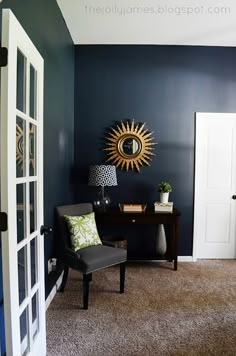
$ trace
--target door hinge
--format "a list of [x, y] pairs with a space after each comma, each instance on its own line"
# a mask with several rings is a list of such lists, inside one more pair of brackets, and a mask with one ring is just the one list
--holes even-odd
[[0, 47], [0, 67], [6, 67], [8, 64], [8, 49], [4, 47]]
[[8, 227], [8, 221], [7, 214], [5, 213], [0, 212], [0, 231], [5, 232], [3, 231], [7, 231]]

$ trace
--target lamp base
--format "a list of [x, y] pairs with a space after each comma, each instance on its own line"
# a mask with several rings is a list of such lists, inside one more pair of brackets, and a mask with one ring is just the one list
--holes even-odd
[[104, 192], [104, 188], [102, 187], [101, 191], [99, 193], [98, 199], [96, 199], [93, 203], [95, 209], [98, 210], [102, 211], [106, 211], [110, 204], [110, 199], [107, 195], [105, 196]]

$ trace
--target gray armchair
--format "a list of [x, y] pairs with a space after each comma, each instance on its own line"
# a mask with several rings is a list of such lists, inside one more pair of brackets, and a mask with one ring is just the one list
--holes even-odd
[[92, 273], [98, 270], [115, 265], [120, 265], [120, 293], [124, 293], [125, 277], [125, 270], [127, 258], [127, 251], [123, 249], [102, 245], [90, 246], [76, 251], [72, 250], [70, 236], [68, 227], [64, 217], [65, 215], [76, 216], [87, 214], [92, 212], [93, 210], [92, 204], [88, 203], [84, 203], [75, 205], [61, 206], [56, 208], [56, 217], [57, 221], [56, 228], [58, 247], [58, 257], [64, 265], [64, 272], [60, 291], [63, 292], [68, 278], [69, 268], [71, 268], [80, 271], [83, 275], [83, 308], [88, 310], [89, 287], [89, 283], [92, 279]]

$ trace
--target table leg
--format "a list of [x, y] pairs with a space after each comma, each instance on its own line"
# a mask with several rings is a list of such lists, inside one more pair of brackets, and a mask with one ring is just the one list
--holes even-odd
[[177, 255], [174, 261], [174, 270], [177, 271], [177, 261], [178, 263], [177, 259]]
[[177, 270], [178, 256], [178, 248], [179, 232], [179, 222], [177, 219], [177, 221], [174, 225], [174, 268], [175, 272]]

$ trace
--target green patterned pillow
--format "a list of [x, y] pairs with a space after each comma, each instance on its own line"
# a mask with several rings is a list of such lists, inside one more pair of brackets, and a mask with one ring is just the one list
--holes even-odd
[[89, 246], [102, 244], [102, 243], [99, 237], [96, 225], [94, 213], [89, 213], [89, 214], [78, 216], [66, 216], [65, 214], [65, 219], [69, 228], [72, 245], [73, 250], [76, 251], [79, 249], [84, 248]]

